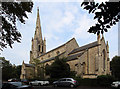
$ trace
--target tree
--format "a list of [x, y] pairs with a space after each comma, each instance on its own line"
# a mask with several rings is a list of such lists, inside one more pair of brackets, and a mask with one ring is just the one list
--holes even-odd
[[33, 58], [33, 63], [35, 66], [35, 78], [41, 78], [42, 77], [43, 78], [44, 73], [44, 69], [42, 68], [44, 68], [42, 63], [40, 63], [40, 60], [36, 58], [34, 60]]
[[14, 63], [13, 65], [3, 57], [0, 57], [0, 61], [1, 59], [3, 61], [2, 66], [2, 78], [3, 80], [7, 80], [11, 78], [15, 78], [19, 79], [21, 74], [21, 65], [16, 66]]
[[18, 80], [20, 78], [21, 72], [21, 65], [19, 65], [15, 67], [15, 74], [16, 74], [15, 76]]
[[[2, 64], [2, 78], [3, 80], [7, 80], [11, 78], [12, 76], [13, 71], [12, 66], [12, 64], [8, 61], [4, 59], [6, 58], [2, 58], [3, 63]], [[0, 57], [0, 59], [1, 59], [1, 58]]]
[[119, 22], [120, 18], [120, 2], [107, 2], [103, 3], [103, 1], [101, 4], [93, 2], [84, 2], [80, 5], [85, 7], [83, 8], [89, 11], [89, 14], [92, 13], [95, 15], [94, 18], [95, 19], [97, 19], [97, 24], [96, 22], [95, 26], [89, 27], [91, 28], [87, 31], [90, 33], [92, 33], [97, 34], [95, 33], [99, 34], [101, 32], [103, 35], [103, 32], [107, 32], [108, 30], [108, 28], [110, 28], [118, 22]]
[[119, 80], [120, 80], [120, 56], [116, 56], [114, 57], [113, 57], [111, 62], [110, 63], [112, 74], [113, 76]]
[[61, 59], [60, 60], [57, 56], [55, 60], [52, 64], [51, 64], [49, 69], [48, 70], [51, 78], [56, 78], [69, 77], [70, 73], [70, 67], [68, 63], [67, 65], [65, 58]]
[[0, 26], [0, 50], [4, 50], [2, 49], [7, 47], [7, 45], [11, 47], [12, 49], [12, 45], [16, 40], [16, 42], [20, 42], [21, 38], [21, 35], [16, 26], [16, 21], [18, 20], [20, 22], [25, 24], [25, 18], [28, 18], [27, 13], [30, 13], [32, 9], [33, 5], [33, 2], [29, 1], [31, 0], [26, 0], [26, 2], [23, 2], [19, 0], [12, 0], [15, 2], [9, 2], [9, 0], [8, 1], [6, 0], [6, 2], [2, 2], [2, 6], [0, 10], [2, 20]]

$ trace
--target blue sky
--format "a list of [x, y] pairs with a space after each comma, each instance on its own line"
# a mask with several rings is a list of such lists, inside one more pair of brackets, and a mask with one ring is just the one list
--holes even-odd
[[[59, 0], [59, 2], [49, 2], [45, 1], [47, 2], [41, 2], [36, 1], [34, 2], [34, 6], [32, 12], [33, 13], [29, 13], [28, 16], [29, 19], [26, 19], [26, 24], [22, 24], [19, 22], [17, 22], [17, 26], [22, 35], [22, 38], [21, 43], [16, 43], [14, 44], [12, 49], [10, 48], [9, 47], [2, 52], [1, 51], [1, 56], [2, 56], [9, 60], [12, 64], [21, 65], [23, 61], [23, 60], [27, 63], [28, 63], [30, 59], [31, 41], [31, 40], [34, 35], [36, 23], [37, 13], [37, 7], [39, 7], [39, 11], [41, 23], [42, 33], [43, 39], [45, 36], [46, 40], [46, 44], [47, 50], [48, 51], [59, 46], [63, 44], [74, 37], [75, 37], [80, 47], [91, 42], [93, 42], [97, 40], [96, 36], [95, 34], [91, 34], [87, 32], [90, 26], [94, 25], [96, 21], [94, 20], [93, 19], [93, 15], [88, 13], [87, 11], [82, 9], [80, 5], [81, 5], [81, 2], [64, 2]], [[108, 31], [108, 32], [104, 34], [105, 40], [108, 41], [110, 49], [110, 58], [111, 58], [118, 54], [118, 25], [114, 26]]]

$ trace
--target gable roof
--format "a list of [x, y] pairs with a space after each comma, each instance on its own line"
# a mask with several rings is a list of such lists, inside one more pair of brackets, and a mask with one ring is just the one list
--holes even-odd
[[59, 46], [43, 54], [39, 56], [38, 57], [38, 58], [42, 56], [55, 50], [66, 45], [67, 44], [71, 41], [74, 40], [76, 41], [75, 38], [72, 38], [72, 39], [68, 41], [62, 45]]
[[69, 54], [71, 54], [82, 51], [86, 49], [87, 49], [100, 45], [100, 43], [99, 45], [97, 41], [96, 41], [94, 42], [93, 42], [89, 44], [83, 46], [75, 49], [70, 52]]
[[[53, 57], [52, 57], [48, 59], [42, 61], [39, 63], [43, 63], [48, 62], [55, 59], [57, 56]], [[58, 55], [59, 56], [65, 53], [65, 52], [62, 53]]]

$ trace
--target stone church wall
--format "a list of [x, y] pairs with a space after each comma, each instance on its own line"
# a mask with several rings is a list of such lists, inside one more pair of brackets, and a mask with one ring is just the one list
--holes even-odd
[[98, 52], [98, 46], [92, 48], [91, 47], [88, 51], [89, 58], [88, 56], [89, 62], [89, 74], [95, 74], [95, 56], [96, 58], [95, 54], [96, 56]]
[[69, 53], [74, 49], [79, 47], [79, 46], [76, 41], [74, 37], [73, 39], [66, 44], [66, 55], [67, 57]]
[[65, 46], [62, 46], [62, 47], [52, 50], [48, 52], [44, 55], [39, 57], [39, 60], [43, 61], [44, 60], [49, 59], [58, 55], [64, 52], [65, 52]]
[[25, 71], [26, 73], [26, 78], [28, 79], [32, 79], [34, 76], [34, 68], [30, 67], [26, 67]]

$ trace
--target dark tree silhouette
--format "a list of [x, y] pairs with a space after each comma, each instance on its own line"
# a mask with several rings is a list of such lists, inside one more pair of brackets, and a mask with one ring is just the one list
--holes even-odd
[[[29, 18], [27, 17], [27, 13], [30, 13], [32, 9], [33, 5], [33, 2], [22, 2], [19, 0], [17, 2], [17, 0], [14, 2], [6, 2], [8, 1], [4, 2], [1, 2], [2, 4], [0, 11], [0, 15], [2, 22], [1, 20], [0, 27], [0, 50], [4, 50], [2, 49], [7, 47], [8, 44], [12, 49], [12, 45], [16, 40], [16, 42], [20, 42], [21, 40], [21, 35], [16, 26], [16, 22], [17, 20], [20, 21], [20, 22], [25, 24], [25, 18]], [[25, 0], [27, 1], [29, 0]]]
[[66, 63], [66, 59], [64, 58], [60, 59], [57, 57], [56, 57], [54, 62], [48, 67], [50, 68], [44, 68], [48, 70], [46, 70], [47, 72], [46, 73], [50, 75], [51, 78], [58, 78], [69, 77], [70, 75], [70, 67], [68, 63]]
[[111, 66], [110, 64], [111, 70], [111, 72], [114, 77], [119, 80], [120, 80], [120, 56], [117, 56], [113, 57], [111, 63], [110, 61]]
[[83, 8], [89, 11], [89, 14], [92, 13], [95, 15], [94, 18], [95, 19], [97, 19], [97, 24], [96, 22], [95, 26], [89, 27], [91, 28], [87, 31], [90, 33], [92, 33], [97, 34], [95, 33], [99, 34], [101, 32], [103, 35], [103, 32], [107, 32], [108, 30], [108, 28], [110, 28], [118, 22], [119, 22], [120, 18], [120, 2], [107, 2], [103, 3], [103, 1], [101, 4], [93, 2], [84, 2], [80, 5], [85, 7]]

